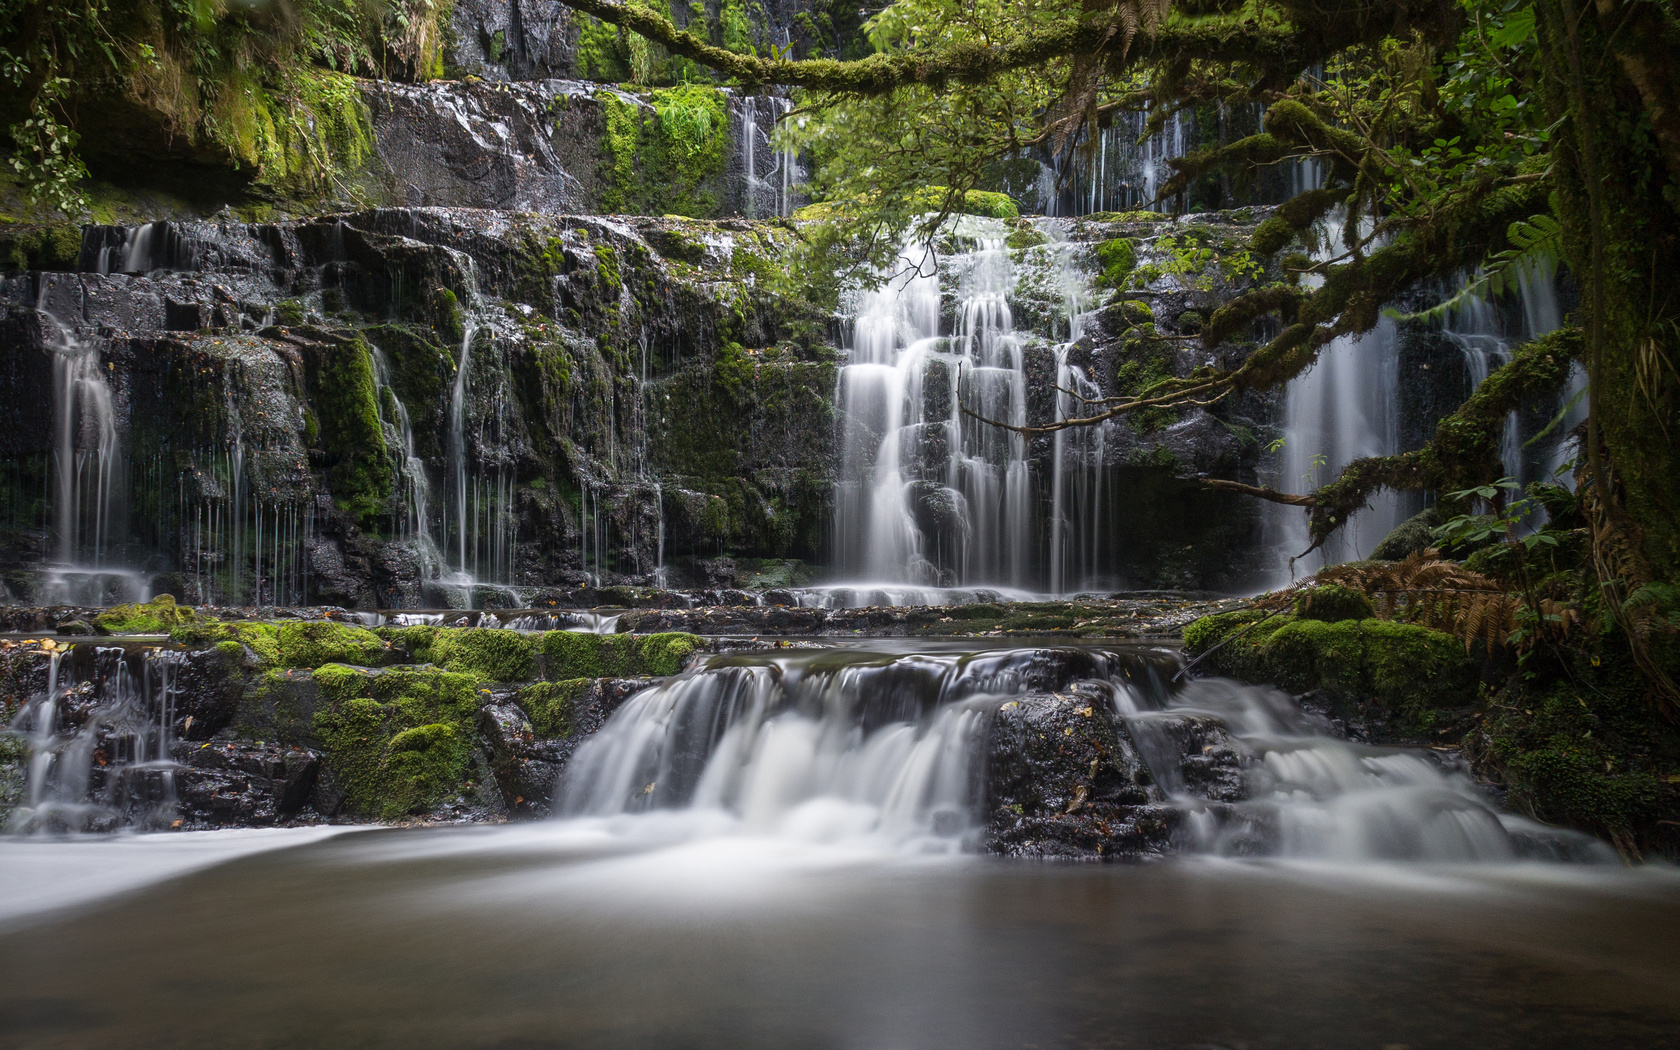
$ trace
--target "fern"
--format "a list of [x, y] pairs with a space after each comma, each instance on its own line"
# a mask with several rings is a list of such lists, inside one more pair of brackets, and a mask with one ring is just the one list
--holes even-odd
[[1562, 256], [1562, 226], [1555, 218], [1539, 213], [1526, 221], [1514, 221], [1507, 230], [1507, 237], [1513, 246], [1490, 257], [1474, 278], [1452, 296], [1431, 308], [1417, 313], [1404, 314], [1390, 308], [1383, 312], [1395, 320], [1430, 322], [1442, 320], [1468, 300], [1491, 298], [1517, 290], [1525, 273], [1537, 266], [1556, 268]]

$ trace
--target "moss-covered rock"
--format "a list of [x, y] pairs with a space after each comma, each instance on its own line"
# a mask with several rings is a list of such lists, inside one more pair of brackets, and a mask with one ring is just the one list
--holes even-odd
[[533, 731], [537, 736], [554, 739], [569, 737], [575, 730], [575, 704], [588, 691], [594, 680], [587, 677], [560, 681], [535, 683], [521, 690], [516, 700], [528, 715]]
[[1193, 657], [1207, 655], [1198, 671], [1272, 685], [1294, 693], [1315, 693], [1345, 712], [1396, 719], [1402, 731], [1416, 733], [1431, 728], [1436, 710], [1468, 707], [1476, 702], [1482, 667], [1453, 636], [1415, 625], [1365, 618], [1341, 619], [1333, 622], [1290, 615], [1272, 615], [1256, 610], [1243, 610], [1199, 619], [1184, 629], [1186, 652]]
[[700, 648], [700, 639], [692, 635], [675, 632], [637, 636], [627, 634], [605, 635], [551, 630], [540, 636], [544, 678], [553, 682], [582, 678], [665, 676], [680, 672], [685, 659]]
[[482, 684], [480, 677], [429, 668], [394, 669], [375, 673], [358, 668], [330, 665], [314, 669], [312, 676], [321, 700], [313, 718], [313, 730], [324, 751], [324, 764], [350, 812], [389, 820], [430, 810], [471, 786], [465, 780], [473, 742], [473, 721]]
[[108, 634], [164, 634], [178, 626], [195, 622], [198, 616], [190, 607], [178, 606], [172, 595], [161, 595], [144, 604], [126, 604], [112, 607], [96, 616], [95, 625], [101, 632]]
[[1375, 614], [1369, 599], [1363, 594], [1346, 587], [1334, 584], [1328, 584], [1307, 590], [1295, 603], [1295, 613], [1302, 620], [1316, 620], [1331, 623], [1372, 618]]

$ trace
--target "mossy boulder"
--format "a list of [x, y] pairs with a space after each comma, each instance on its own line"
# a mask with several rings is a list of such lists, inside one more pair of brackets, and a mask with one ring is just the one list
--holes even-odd
[[1114, 238], [1102, 242], [1095, 248], [1098, 264], [1103, 268], [1097, 283], [1102, 287], [1121, 288], [1137, 265], [1136, 250], [1133, 240], [1125, 238]]
[[427, 668], [374, 671], [338, 665], [316, 668], [311, 676], [321, 699], [313, 718], [313, 730], [325, 753], [324, 765], [349, 812], [389, 820], [430, 810], [473, 787], [466, 779], [473, 742], [473, 721], [483, 683], [478, 676]]
[[101, 633], [123, 635], [168, 633], [177, 626], [194, 623], [198, 617], [191, 607], [178, 606], [173, 596], [165, 594], [142, 604], [127, 604], [112, 607], [99, 614], [94, 623]]
[[1400, 561], [1412, 554], [1439, 546], [1433, 532], [1445, 520], [1437, 508], [1430, 508], [1407, 519], [1388, 533], [1373, 550], [1371, 557], [1375, 560]]
[[1295, 603], [1295, 613], [1302, 620], [1316, 620], [1329, 623], [1372, 618], [1375, 614], [1369, 599], [1365, 595], [1346, 587], [1334, 584], [1329, 584], [1307, 590]]
[[1403, 732], [1417, 733], [1432, 727], [1435, 710], [1466, 708], [1476, 703], [1482, 667], [1454, 637], [1416, 625], [1366, 618], [1348, 618], [1334, 621], [1243, 610], [1199, 619], [1184, 629], [1186, 653], [1193, 657], [1209, 654], [1197, 668], [1201, 673], [1223, 675], [1258, 684], [1270, 684], [1296, 694], [1315, 693], [1343, 713], [1392, 719]]

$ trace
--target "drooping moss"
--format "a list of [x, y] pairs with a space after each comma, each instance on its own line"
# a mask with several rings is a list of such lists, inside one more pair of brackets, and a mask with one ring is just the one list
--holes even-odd
[[180, 625], [193, 623], [197, 618], [196, 613], [189, 607], [178, 606], [172, 595], [159, 596], [144, 604], [131, 604], [115, 606], [99, 614], [95, 621], [96, 628], [107, 634], [163, 634]]
[[603, 111], [605, 130], [602, 142], [604, 182], [602, 202], [609, 211], [637, 214], [670, 214], [702, 219], [720, 213], [718, 192], [728, 153], [728, 114], [726, 101], [719, 89], [699, 84], [685, 84], [651, 91], [648, 107], [639, 106], [614, 92], [602, 91], [597, 97]]
[[374, 371], [370, 353], [364, 341], [357, 336], [313, 344], [305, 359], [309, 367], [310, 401], [319, 424], [321, 441], [331, 465], [332, 493], [339, 508], [368, 524], [382, 515], [392, 490], [392, 465], [380, 421]]

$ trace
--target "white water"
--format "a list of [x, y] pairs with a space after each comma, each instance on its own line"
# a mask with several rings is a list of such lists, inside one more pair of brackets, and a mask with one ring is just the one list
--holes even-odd
[[[1394, 321], [1384, 317], [1374, 329], [1362, 335], [1337, 337], [1321, 350], [1315, 363], [1288, 383], [1278, 486], [1285, 492], [1306, 493], [1334, 479], [1353, 460], [1400, 452], [1398, 409], [1399, 330]], [[1400, 495], [1386, 490], [1377, 495], [1322, 547], [1303, 559], [1295, 560], [1311, 545], [1306, 516], [1300, 509], [1275, 505], [1268, 511], [1282, 557], [1289, 559], [1273, 585], [1281, 585], [1330, 564], [1366, 556], [1403, 518]], [[1314, 258], [1329, 259], [1342, 252], [1343, 225], [1337, 216], [1323, 222], [1322, 242]], [[1308, 278], [1309, 287], [1322, 282], [1322, 278]]]
[[[899, 271], [878, 288], [855, 295], [849, 363], [840, 370], [838, 399], [843, 417], [841, 479], [837, 486], [835, 528], [838, 567], [841, 574], [911, 586], [1029, 585], [1035, 581], [1035, 546], [1032, 481], [1023, 437], [961, 415], [964, 407], [990, 419], [1020, 426], [1027, 421], [1022, 339], [1016, 334], [1008, 298], [1014, 284], [1010, 260], [996, 223], [965, 222], [959, 228], [975, 247], [966, 253], [939, 261], [930, 249], [908, 246], [900, 253]], [[947, 278], [957, 304], [951, 335], [941, 335], [941, 278]]]
[[54, 561], [44, 576], [44, 600], [51, 604], [104, 604], [110, 596], [127, 602], [149, 598], [143, 577], [119, 563], [126, 463], [118, 431], [117, 409], [98, 341], [85, 337], [48, 311], [46, 304], [50, 285], [42, 279], [37, 307], [52, 356], [54, 447], [51, 476]]
[[[1169, 693], [1148, 665], [1122, 653], [1033, 651], [895, 653], [891, 649], [792, 655], [742, 654], [713, 658], [701, 668], [635, 695], [577, 750], [563, 777], [556, 811], [569, 818], [663, 813], [661, 827], [686, 825], [694, 836], [746, 835], [806, 842], [869, 844], [892, 851], [945, 852], [975, 848], [987, 822], [984, 751], [993, 710], [1011, 698], [1052, 689], [1064, 697], [1072, 690], [1110, 704], [1163, 793], [1160, 800], [1183, 813], [1175, 844], [1186, 852], [1353, 861], [1503, 862], [1525, 857], [1613, 860], [1606, 846], [1502, 812], [1461, 767], [1428, 751], [1369, 747], [1338, 738], [1281, 692], [1225, 680], [1201, 680]], [[1240, 764], [1240, 800], [1202, 795], [1183, 771], [1225, 740]], [[1082, 682], [1057, 676], [1058, 658], [1096, 673]]]
[[[170, 743], [175, 701], [180, 689], [175, 674], [186, 658], [183, 652], [148, 648], [132, 657], [121, 647], [86, 647], [91, 653], [53, 652], [46, 691], [26, 701], [6, 731], [23, 739], [30, 749], [23, 802], [7, 816], [5, 827], [8, 832], [109, 830], [124, 822], [149, 827], [168, 820], [175, 797]], [[67, 656], [92, 656], [85, 681], [78, 681]]]

